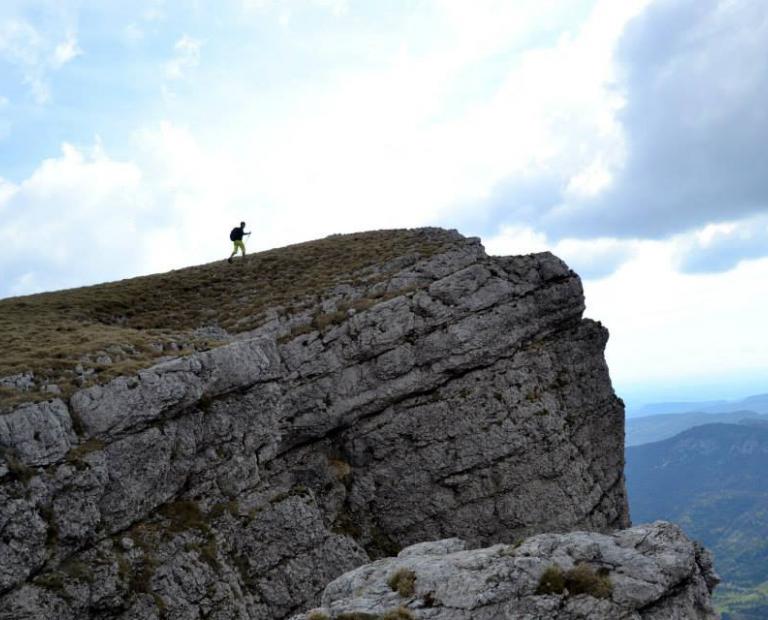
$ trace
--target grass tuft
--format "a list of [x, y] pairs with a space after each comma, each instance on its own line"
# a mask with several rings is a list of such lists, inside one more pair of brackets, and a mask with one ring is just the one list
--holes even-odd
[[382, 615], [381, 620], [413, 620], [415, 617], [411, 611], [406, 608], [402, 606], [388, 611]]
[[560, 595], [566, 592], [570, 596], [585, 594], [597, 598], [609, 598], [613, 590], [612, 584], [608, 576], [600, 571], [597, 572], [587, 564], [580, 564], [564, 572], [558, 565], [552, 565], [545, 570], [541, 577], [536, 591], [537, 595], [555, 594]]
[[397, 591], [399, 595], [405, 598], [413, 596], [415, 591], [415, 587], [416, 575], [414, 571], [406, 568], [400, 568], [388, 577], [387, 583], [393, 591]]
[[596, 598], [608, 598], [611, 596], [613, 589], [612, 583], [606, 574], [601, 574], [586, 564], [580, 564], [566, 572], [566, 587], [571, 595], [587, 594]]
[[92, 438], [72, 449], [66, 454], [66, 461], [78, 469], [83, 469], [88, 467], [85, 458], [88, 454], [102, 450], [107, 446], [104, 442], [96, 438]]
[[0, 446], [0, 459], [4, 460], [9, 471], [12, 477], [16, 479], [25, 485], [35, 476], [35, 470], [21, 461], [14, 449]]
[[161, 515], [170, 520], [170, 524], [167, 529], [170, 533], [177, 533], [193, 529], [195, 529], [207, 535], [210, 530], [206, 517], [200, 509], [196, 502], [188, 500], [181, 500], [163, 505], [159, 510]]
[[547, 568], [540, 578], [538, 586], [535, 593], [537, 595], [562, 594], [565, 589], [565, 578], [562, 570], [558, 565], [554, 565]]

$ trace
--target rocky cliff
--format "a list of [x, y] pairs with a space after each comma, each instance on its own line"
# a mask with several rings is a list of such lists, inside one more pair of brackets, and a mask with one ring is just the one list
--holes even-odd
[[[211, 618], [286, 618], [317, 604], [326, 585], [342, 573], [416, 543], [458, 536], [469, 547], [515, 543], [534, 533], [579, 530], [609, 532], [629, 525], [623, 475], [623, 406], [613, 393], [603, 355], [608, 332], [599, 324], [582, 318], [584, 303], [579, 278], [554, 256], [545, 254], [499, 258], [486, 256], [478, 240], [435, 229], [394, 233], [416, 240], [404, 252], [358, 268], [320, 293], [274, 304], [260, 318], [257, 329], [222, 329], [211, 309], [199, 326], [214, 335], [216, 346], [161, 362], [137, 372], [98, 381], [55, 399], [5, 407], [0, 423], [0, 618]], [[228, 306], [257, 293], [242, 283]], [[343, 250], [350, 237], [337, 237], [330, 244]]]

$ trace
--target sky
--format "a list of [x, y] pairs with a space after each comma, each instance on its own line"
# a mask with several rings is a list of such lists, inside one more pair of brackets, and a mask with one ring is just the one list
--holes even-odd
[[248, 250], [255, 251], [339, 233], [382, 228], [440, 226], [481, 237], [489, 253], [506, 255], [548, 250], [563, 258], [584, 280], [588, 316], [602, 322], [612, 334], [606, 352], [615, 388], [630, 406], [653, 401], [728, 399], [768, 391], [768, 4], [763, 0], [392, 0], [133, 0], [4, 0], [0, 6], [0, 298], [118, 279], [221, 259], [230, 253], [229, 230], [243, 219], [252, 231]]

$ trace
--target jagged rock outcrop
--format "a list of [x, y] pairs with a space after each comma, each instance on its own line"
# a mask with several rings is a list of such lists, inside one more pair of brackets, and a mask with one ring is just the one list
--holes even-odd
[[629, 525], [623, 478], [623, 406], [613, 393], [603, 355], [607, 332], [600, 324], [582, 318], [584, 305], [580, 279], [551, 253], [503, 258], [486, 256], [478, 240], [438, 230], [424, 232], [450, 242], [450, 247], [432, 255], [407, 254], [328, 291], [315, 307], [295, 312], [275, 310], [269, 323], [218, 348], [162, 363], [136, 374], [76, 392], [70, 399], [20, 406], [0, 418], [0, 618], [179, 618], [286, 618], [316, 604], [325, 586], [340, 574], [414, 543], [458, 536], [472, 546], [512, 542], [538, 532], [609, 531]]
[[322, 597], [322, 607], [292, 619], [299, 620], [354, 618], [358, 620], [392, 619], [469, 620], [620, 620], [709, 620], [717, 617], [710, 603], [710, 590], [717, 582], [708, 552], [689, 540], [678, 527], [668, 523], [658, 522], [607, 535], [588, 532], [536, 535], [517, 545], [496, 545], [485, 549], [465, 550], [463, 541], [453, 539], [407, 547], [395, 558], [387, 558], [347, 573], [327, 586]]

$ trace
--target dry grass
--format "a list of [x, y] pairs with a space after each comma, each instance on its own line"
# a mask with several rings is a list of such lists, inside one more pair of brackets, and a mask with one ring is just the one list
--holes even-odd
[[411, 611], [406, 608], [402, 606], [391, 610], [382, 615], [381, 620], [414, 620], [415, 617]]
[[585, 594], [598, 598], [610, 598], [613, 587], [606, 571], [601, 569], [596, 571], [587, 564], [580, 564], [564, 572], [558, 565], [552, 565], [545, 570], [541, 577], [536, 591], [536, 595], [559, 594], [566, 592], [571, 596]]
[[[337, 284], [358, 282], [378, 264], [414, 252], [427, 257], [456, 242], [442, 231], [417, 229], [370, 232], [337, 236], [257, 253], [228, 265], [225, 260], [171, 272], [76, 289], [0, 300], [0, 339], [3, 343], [0, 378], [32, 370], [37, 383], [35, 391], [22, 392], [0, 387], [0, 410], [20, 401], [47, 399], [51, 394], [39, 391], [46, 382], [59, 385], [65, 398], [79, 386], [100, 382], [149, 366], [160, 356], [201, 350], [219, 344], [194, 334], [194, 329], [214, 325], [235, 333], [252, 330], [265, 322], [267, 309], [281, 307], [294, 311], [315, 304], [323, 292]], [[106, 352], [111, 360], [98, 359], [101, 352]]]
[[406, 598], [413, 596], [415, 589], [415, 584], [417, 577], [414, 571], [406, 568], [401, 568], [389, 576], [387, 582], [389, 586], [393, 591], [397, 591], [399, 595]]

